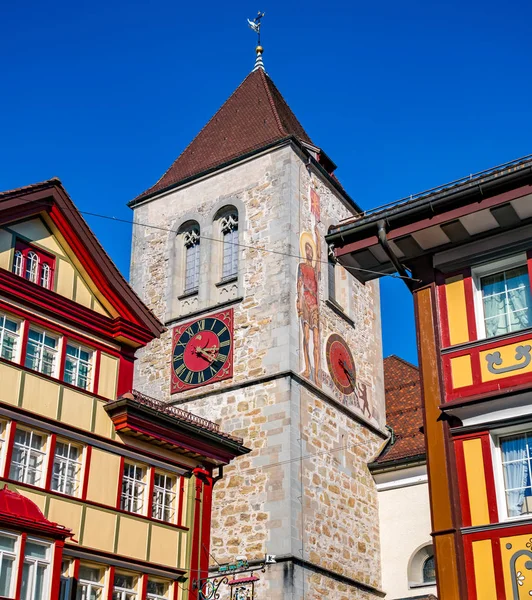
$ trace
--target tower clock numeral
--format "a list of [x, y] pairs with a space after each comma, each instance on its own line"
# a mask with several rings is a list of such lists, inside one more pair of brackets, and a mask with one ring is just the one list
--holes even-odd
[[187, 384], [192, 382], [192, 380], [194, 373], [190, 371], [188, 371], [184, 379], [184, 382], [187, 383]]
[[203, 320], [198, 321], [197, 326], [198, 324], [198, 331], [202, 331], [205, 329], [206, 323], [205, 319], [201, 319]]
[[175, 371], [176, 374], [179, 378], [180, 376], [186, 368], [185, 364], [183, 362]]
[[217, 372], [217, 368], [216, 370], [213, 366], [209, 366], [210, 374], [211, 372], [211, 377], [213, 377]]
[[226, 326], [222, 326], [224, 327], [218, 332], [217, 332], [219, 337], [220, 336], [226, 331], [227, 331], [227, 327]]
[[175, 354], [174, 357], [174, 362], [177, 361], [181, 361], [179, 360], [183, 359], [184, 353], [184, 351], [179, 354]]
[[204, 382], [205, 381], [204, 374], [203, 372], [198, 372], [197, 375], [197, 383], [199, 384]]
[[212, 331], [216, 325], [217, 324], [217, 320], [215, 319], [213, 319], [211, 325], [210, 330]]
[[222, 342], [220, 342], [219, 347], [221, 348], [227, 346], [229, 346], [231, 342], [231, 340], [226, 340]]
[[193, 326], [189, 326], [186, 330], [185, 333], [189, 335], [189, 337], [192, 337], [194, 334]]

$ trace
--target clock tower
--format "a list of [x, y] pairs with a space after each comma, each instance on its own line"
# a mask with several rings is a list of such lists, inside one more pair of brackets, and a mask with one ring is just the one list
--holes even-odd
[[276, 564], [269, 567], [256, 584], [257, 597], [273, 600], [382, 598], [377, 493], [367, 465], [375, 458], [386, 441], [378, 290], [376, 282], [361, 284], [336, 263], [324, 240], [330, 226], [360, 211], [336, 178], [334, 161], [308, 135], [263, 67], [261, 46], [254, 69], [158, 181], [130, 203], [135, 217], [130, 278], [135, 289], [168, 330], [138, 355], [134, 386], [144, 393], [219, 423], [222, 430], [242, 437], [252, 453], [231, 463], [214, 489], [212, 536], [204, 541], [204, 561], [210, 554], [221, 564], [244, 554], [250, 563], [263, 561], [265, 554], [276, 554]]

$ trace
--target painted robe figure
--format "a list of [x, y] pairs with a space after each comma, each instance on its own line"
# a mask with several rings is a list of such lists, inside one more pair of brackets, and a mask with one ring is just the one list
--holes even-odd
[[[310, 233], [304, 232], [301, 237], [301, 245], [304, 252], [305, 261], [299, 264], [297, 280], [297, 312], [301, 321], [303, 336], [303, 349], [305, 366], [302, 376], [311, 380], [320, 387], [320, 331], [319, 308], [319, 297], [318, 286], [320, 278], [320, 262], [321, 256], [317, 223], [314, 229], [316, 242]], [[313, 346], [313, 365], [310, 358], [310, 335], [311, 331]]]

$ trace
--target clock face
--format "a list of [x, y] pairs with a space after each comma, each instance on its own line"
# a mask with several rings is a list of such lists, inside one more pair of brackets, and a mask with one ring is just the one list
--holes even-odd
[[176, 327], [173, 332], [171, 378], [171, 394], [232, 377], [233, 373], [232, 348], [233, 334], [233, 313], [232, 309], [217, 314], [201, 318]]
[[337, 388], [345, 395], [349, 395], [354, 392], [356, 384], [356, 369], [354, 360], [350, 350], [346, 342], [338, 334], [333, 334], [327, 339], [326, 350], [327, 362], [329, 371], [333, 381]]

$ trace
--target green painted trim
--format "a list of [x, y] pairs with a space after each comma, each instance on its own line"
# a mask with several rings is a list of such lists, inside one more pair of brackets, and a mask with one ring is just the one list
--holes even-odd
[[[184, 560], [187, 570], [190, 569], [192, 550], [192, 542], [194, 530], [194, 516], [196, 500], [195, 497], [195, 481], [193, 477], [187, 481], [188, 493], [186, 520], [185, 524], [189, 527], [189, 530], [186, 542], [186, 548]], [[200, 553], [201, 551], [201, 543], [200, 545]]]
[[118, 547], [120, 528], [121, 519], [122, 519], [121, 515], [115, 513], [117, 517], [116, 519], [115, 530], [115, 537], [113, 546], [115, 555], [118, 551]]
[[82, 505], [81, 517], [80, 522], [80, 533], [79, 546], [83, 545], [84, 531], [86, 519], [86, 515], [87, 505], [83, 504]]
[[44, 511], [45, 517], [48, 518], [49, 511], [50, 505], [50, 500], [51, 498], [48, 494], [46, 497]]
[[151, 546], [152, 530], [153, 524], [149, 523], [147, 538], [146, 555], [146, 561], [150, 561], [151, 550]]
[[98, 400], [94, 397], [92, 397], [92, 410], [91, 421], [90, 430], [93, 434], [95, 432], [95, 428], [97, 409], [97, 404]]
[[22, 407], [23, 403], [23, 399], [25, 384], [26, 372], [21, 370], [21, 375], [17, 405], [18, 407]]
[[63, 403], [64, 387], [60, 385], [59, 390], [58, 404], [57, 411], [57, 417], [56, 417], [58, 421], [61, 421], [61, 419]]
[[77, 279], [79, 275], [76, 269], [74, 269], [74, 273], [72, 289], [72, 300], [75, 302], [77, 302], [76, 298], [77, 292]]
[[183, 536], [184, 532], [180, 531], [182, 532], [179, 532], [178, 541], [177, 554], [177, 558], [178, 568], [182, 568], [184, 569], [188, 568], [184, 565], [181, 565], [181, 555], [183, 540]]

